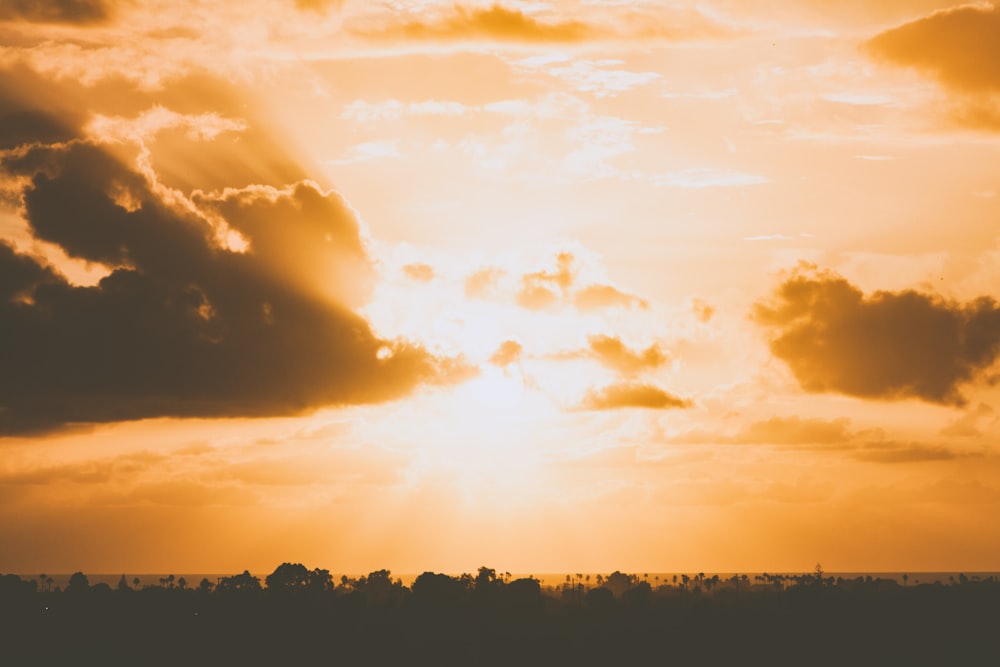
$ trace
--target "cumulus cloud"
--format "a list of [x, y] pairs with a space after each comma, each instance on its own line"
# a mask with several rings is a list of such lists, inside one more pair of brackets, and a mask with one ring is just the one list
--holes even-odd
[[835, 392], [870, 399], [897, 399], [914, 398], [945, 405], [962, 405], [966, 402], [959, 387], [974, 380], [995, 361], [1000, 347], [1000, 304], [988, 296], [965, 304], [910, 290], [895, 292], [881, 291], [868, 295], [837, 274], [803, 264], [775, 290], [770, 299], [757, 303], [753, 315], [755, 322], [771, 331], [770, 350], [788, 365], [802, 388], [809, 392]]
[[[258, 416], [300, 413], [320, 406], [385, 401], [404, 395], [421, 382], [450, 382], [466, 377], [468, 368], [460, 359], [440, 359], [407, 342], [381, 339], [349, 306], [351, 277], [364, 282], [369, 263], [354, 213], [339, 196], [305, 182], [282, 188], [260, 186], [194, 195], [190, 200], [167, 197], [147, 177], [92, 143], [79, 139], [50, 147], [36, 143], [0, 155], [4, 177], [22, 184], [23, 215], [35, 238], [59, 246], [69, 257], [106, 266], [110, 273], [94, 286], [74, 286], [58, 271], [0, 241], [0, 434], [46, 430], [70, 423], [91, 423], [162, 416]], [[219, 242], [214, 218], [220, 218], [247, 241], [244, 251], [231, 250]], [[315, 284], [340, 286], [331, 292]]]
[[580, 407], [587, 410], [610, 410], [628, 408], [665, 409], [690, 407], [690, 401], [678, 397], [654, 385], [637, 382], [620, 382], [603, 387], [587, 390]]
[[83, 24], [103, 21], [110, 17], [111, 11], [110, 3], [106, 0], [4, 0], [0, 5], [0, 20], [25, 20], [34, 22]]

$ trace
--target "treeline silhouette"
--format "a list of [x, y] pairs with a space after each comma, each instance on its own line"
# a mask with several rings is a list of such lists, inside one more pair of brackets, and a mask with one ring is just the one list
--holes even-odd
[[486, 567], [460, 577], [425, 571], [408, 586], [385, 569], [336, 581], [329, 571], [285, 562], [262, 580], [248, 572], [194, 584], [172, 575], [148, 585], [122, 575], [116, 587], [90, 583], [86, 575], [77, 571], [62, 590], [43, 574], [35, 580], [0, 574], [0, 665], [641, 665], [1000, 665], [1000, 580], [965, 576], [931, 584], [867, 577], [846, 579], [827, 576], [820, 567], [806, 575], [679, 576], [668, 581], [617, 572], [605, 576], [568, 575], [560, 586], [544, 587], [533, 577], [515, 578]]

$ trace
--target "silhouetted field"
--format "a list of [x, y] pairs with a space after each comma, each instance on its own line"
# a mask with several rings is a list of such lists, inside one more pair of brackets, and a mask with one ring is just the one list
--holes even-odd
[[635, 576], [617, 572], [590, 582], [572, 576], [559, 588], [543, 588], [536, 578], [512, 578], [483, 567], [474, 575], [421, 574], [407, 587], [384, 570], [335, 582], [328, 571], [285, 563], [262, 581], [249, 573], [193, 583], [169, 577], [138, 589], [123, 576], [117, 586], [92, 585], [78, 572], [64, 589], [10, 575], [0, 577], [0, 665], [823, 665], [1000, 665], [1000, 579], [960, 576], [949, 582], [901, 585], [894, 580], [865, 577], [845, 579], [816, 574], [791, 576], [684, 577], [655, 586]]

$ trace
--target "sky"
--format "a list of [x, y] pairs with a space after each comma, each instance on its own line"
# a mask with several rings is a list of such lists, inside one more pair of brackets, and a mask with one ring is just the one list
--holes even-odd
[[989, 2], [816, 0], [344, 1], [318, 0], [0, 0], [0, 572], [269, 572], [285, 560], [340, 572], [468, 572], [482, 565], [513, 572], [683, 572], [836, 571], [1000, 571], [1000, 226], [1000, 8]]

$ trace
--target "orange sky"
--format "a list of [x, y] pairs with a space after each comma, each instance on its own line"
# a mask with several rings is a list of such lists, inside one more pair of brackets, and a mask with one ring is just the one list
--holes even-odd
[[808, 571], [819, 560], [828, 571], [1000, 570], [999, 374], [1000, 336], [1000, 10], [988, 2], [757, 0], [520, 2], [257, 0], [43, 0], [0, 4], [0, 519], [0, 572], [268, 572], [284, 560], [346, 572], [472, 571], [481, 564], [513, 572]]

